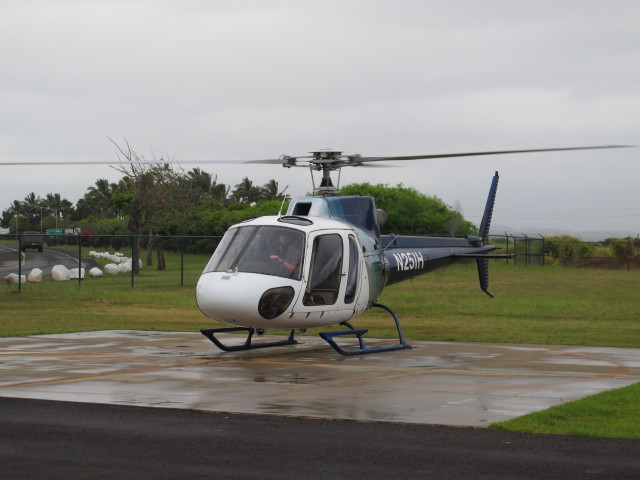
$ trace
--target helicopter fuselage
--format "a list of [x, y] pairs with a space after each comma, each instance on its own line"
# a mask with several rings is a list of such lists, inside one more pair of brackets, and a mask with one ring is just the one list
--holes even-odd
[[259, 329], [305, 329], [339, 324], [358, 316], [373, 305], [385, 286], [495, 249], [468, 238], [380, 236], [374, 200], [369, 197], [303, 197], [292, 202], [285, 216], [260, 217], [233, 226], [227, 231], [200, 278], [196, 290], [197, 303], [201, 311], [210, 318], [235, 326]]

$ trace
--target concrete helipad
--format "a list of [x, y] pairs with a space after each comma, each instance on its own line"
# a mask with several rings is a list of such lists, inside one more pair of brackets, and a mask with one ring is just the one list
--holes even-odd
[[0, 396], [191, 409], [212, 411], [470, 426], [483, 426], [640, 381], [640, 349], [411, 341], [414, 349], [355, 357], [341, 357], [318, 337], [299, 337], [299, 345], [246, 352], [222, 353], [199, 333], [172, 333], [125, 331], [95, 332], [0, 339]]

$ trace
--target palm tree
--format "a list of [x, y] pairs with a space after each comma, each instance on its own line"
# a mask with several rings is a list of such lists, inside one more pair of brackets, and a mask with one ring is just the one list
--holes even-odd
[[54, 215], [59, 218], [66, 218], [70, 217], [73, 213], [73, 204], [69, 200], [61, 198], [60, 193], [48, 193], [45, 198], [42, 202], [43, 206], [46, 207], [51, 215]]
[[108, 179], [97, 179], [94, 186], [88, 187], [85, 197], [90, 206], [94, 210], [93, 214], [102, 215], [113, 213], [113, 209], [112, 196], [115, 185], [109, 183]]
[[22, 202], [18, 200], [14, 200], [8, 208], [2, 212], [2, 220], [0, 226], [6, 228], [10, 228], [11, 233], [14, 233], [19, 230], [24, 230], [23, 226], [26, 227], [26, 223], [20, 217], [20, 208]]
[[14, 215], [18, 215], [20, 210], [21, 201], [17, 200], [14, 200], [11, 205], [9, 209]]
[[25, 198], [23, 202], [31, 205], [35, 205], [39, 203], [40, 199], [34, 192], [30, 192]]
[[257, 202], [261, 197], [261, 188], [254, 186], [251, 180], [246, 176], [235, 188], [231, 195], [232, 199], [238, 202], [245, 202], [251, 204]]
[[[39, 230], [40, 223], [42, 212], [40, 207], [42, 207], [42, 199], [33, 192], [30, 192], [25, 198], [22, 204], [22, 210], [23, 214], [22, 217], [26, 219], [30, 229]], [[35, 228], [37, 224], [38, 228]]]
[[187, 179], [191, 185], [191, 186], [200, 191], [204, 194], [208, 194], [215, 183], [215, 179], [207, 172], [203, 171], [197, 167], [187, 172]]
[[230, 186], [223, 184], [218, 184], [216, 183], [211, 189], [210, 193], [210, 197], [216, 201], [221, 205], [225, 205], [230, 194]]
[[276, 200], [282, 197], [284, 191], [279, 191], [278, 182], [272, 178], [268, 183], [264, 184], [261, 190], [261, 195], [262, 199], [267, 200]]

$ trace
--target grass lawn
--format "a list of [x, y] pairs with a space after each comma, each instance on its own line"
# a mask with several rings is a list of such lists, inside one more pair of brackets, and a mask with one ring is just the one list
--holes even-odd
[[[637, 294], [640, 283], [640, 271], [571, 269], [562, 267], [518, 267], [503, 265], [492, 265], [490, 291], [496, 296], [492, 299], [480, 292], [475, 265], [461, 265], [415, 279], [410, 283], [394, 285], [384, 291], [379, 301], [391, 306], [402, 320], [403, 327], [408, 338], [438, 340], [608, 346], [629, 347], [640, 347], [640, 301]], [[385, 318], [384, 313], [373, 310], [364, 319]]]
[[[535, 344], [588, 345], [640, 348], [640, 271], [573, 269], [555, 266], [527, 267], [499, 264], [491, 265], [491, 291], [496, 298], [485, 296], [479, 289], [476, 269], [474, 264], [459, 265], [387, 288], [378, 301], [391, 307], [400, 318], [406, 339], [450, 341], [498, 342]], [[108, 276], [61, 283], [47, 279], [39, 284], [24, 284], [19, 294], [16, 286], [2, 286], [0, 293], [0, 336], [13, 336], [113, 329], [176, 331], [195, 331], [215, 324], [200, 313], [195, 304], [195, 284], [208, 259], [204, 256], [168, 254], [167, 270], [161, 273], [148, 266], [136, 277], [132, 289], [130, 275]], [[640, 404], [640, 385], [609, 392], [497, 425], [497, 427], [535, 432], [640, 438], [639, 409], [626, 407]], [[393, 322], [386, 312], [375, 308], [352, 322], [359, 328], [369, 328], [371, 337], [392, 337], [396, 334]], [[184, 261], [184, 272], [179, 268]]]
[[640, 382], [622, 388], [587, 397], [583, 399], [530, 414], [504, 422], [491, 425], [492, 429], [503, 429], [513, 431], [555, 434], [640, 439]]

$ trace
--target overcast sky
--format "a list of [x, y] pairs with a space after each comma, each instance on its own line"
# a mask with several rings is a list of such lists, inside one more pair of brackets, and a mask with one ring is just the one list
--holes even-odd
[[[0, 161], [116, 161], [116, 149], [107, 137], [123, 143], [125, 138], [139, 154], [181, 160], [235, 160], [276, 158], [282, 154], [299, 155], [321, 147], [369, 156], [408, 155], [472, 151], [621, 144], [640, 145], [640, 0], [508, 0], [500, 1], [430, 0], [217, 1], [209, 0], [0, 0]], [[532, 232], [555, 228], [573, 232], [604, 231], [613, 235], [640, 234], [640, 148], [399, 162], [390, 168], [345, 168], [340, 182], [402, 183], [461, 207], [465, 217], [478, 225], [492, 175], [498, 169], [502, 177], [493, 219], [496, 228]], [[0, 167], [0, 211], [32, 191], [41, 196], [56, 192], [75, 203], [98, 178], [119, 179], [121, 174], [106, 166]], [[269, 166], [216, 165], [199, 167], [219, 176], [217, 181], [235, 186], [246, 175], [259, 186], [274, 178], [296, 196], [311, 190], [309, 171]]]

